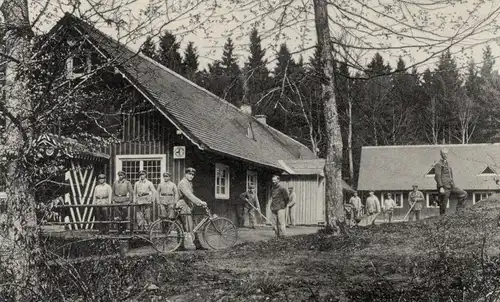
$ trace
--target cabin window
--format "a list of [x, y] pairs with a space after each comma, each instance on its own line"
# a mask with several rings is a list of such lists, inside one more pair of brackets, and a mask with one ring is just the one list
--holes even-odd
[[254, 193], [257, 194], [258, 190], [258, 183], [257, 185], [258, 180], [257, 176], [257, 172], [249, 170], [248, 169], [247, 174], [246, 188], [248, 191], [249, 186], [252, 185], [254, 186]]
[[[439, 208], [439, 201], [440, 196], [438, 192], [434, 191], [435, 192], [427, 192], [426, 195], [426, 207], [429, 208]], [[448, 209], [449, 207], [449, 200], [448, 198], [447, 207]]]
[[495, 170], [488, 166], [478, 175], [481, 176], [493, 176], [497, 175], [495, 171]]
[[91, 54], [84, 53], [82, 54], [75, 54], [69, 57], [66, 62], [67, 76], [70, 79], [74, 79], [79, 77], [83, 77], [90, 73], [92, 66], [92, 61]]
[[226, 165], [221, 164], [217, 163], [215, 167], [215, 198], [218, 199], [229, 199], [229, 192], [230, 180], [229, 178], [230, 174], [229, 167]]
[[433, 168], [432, 166], [428, 172], [427, 172], [425, 176], [428, 177], [435, 177], [435, 170], [434, 165]]
[[403, 193], [401, 192], [388, 192], [384, 193], [381, 193], [381, 199], [380, 197], [381, 205], [382, 206], [384, 205], [384, 201], [387, 197], [387, 194], [390, 193], [392, 194], [392, 197], [396, 204], [396, 207], [394, 208], [403, 208]]
[[138, 172], [141, 170], [145, 170], [147, 173], [147, 179], [151, 181], [154, 185], [158, 185], [161, 181], [161, 175], [166, 171], [164, 167], [166, 167], [166, 156], [159, 154], [155, 154], [151, 155], [120, 155], [116, 156], [116, 167], [115, 176], [118, 171], [122, 170], [126, 174], [126, 178], [134, 184], [139, 178]]
[[492, 192], [474, 192], [473, 197], [473, 204], [480, 201], [480, 200], [485, 199], [492, 195], [494, 193]]

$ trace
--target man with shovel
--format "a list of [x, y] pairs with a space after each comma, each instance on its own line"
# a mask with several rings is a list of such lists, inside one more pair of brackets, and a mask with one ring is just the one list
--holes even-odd
[[411, 222], [413, 216], [415, 217], [415, 221], [421, 220], [420, 219], [420, 214], [423, 207], [424, 196], [422, 192], [418, 190], [418, 185], [414, 184], [413, 187], [413, 192], [412, 190], [409, 194], [410, 211], [410, 215], [409, 219]]
[[255, 188], [253, 185], [249, 185], [247, 191], [243, 192], [240, 196], [240, 199], [244, 200], [246, 203], [245, 208], [245, 212], [248, 213], [249, 221], [250, 228], [255, 229], [256, 221], [255, 211], [258, 210], [260, 213], [260, 206], [258, 198], [256, 192], [254, 192]]

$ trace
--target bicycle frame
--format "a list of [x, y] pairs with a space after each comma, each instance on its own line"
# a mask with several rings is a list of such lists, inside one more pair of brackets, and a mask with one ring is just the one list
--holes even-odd
[[[217, 217], [217, 215], [211, 213], [210, 209], [207, 206], [205, 209], [206, 213], [204, 218], [194, 227], [192, 232], [195, 233], [200, 230], [205, 223], [210, 220]], [[176, 218], [173, 220], [180, 222], [181, 225], [184, 232], [186, 232], [185, 227], [180, 218], [180, 217], [188, 215], [192, 215], [190, 214], [177, 214]]]

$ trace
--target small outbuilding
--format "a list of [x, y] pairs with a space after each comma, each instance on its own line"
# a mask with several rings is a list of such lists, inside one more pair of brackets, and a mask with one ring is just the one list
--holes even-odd
[[[280, 176], [282, 184], [287, 188], [293, 187], [296, 195], [296, 223], [300, 225], [316, 225], [325, 223], [325, 182], [324, 173], [325, 159], [309, 159], [305, 160], [280, 160], [278, 161], [285, 172]], [[355, 191], [343, 180], [343, 190], [345, 198]], [[267, 210], [267, 217], [271, 219], [272, 215], [268, 205]]]

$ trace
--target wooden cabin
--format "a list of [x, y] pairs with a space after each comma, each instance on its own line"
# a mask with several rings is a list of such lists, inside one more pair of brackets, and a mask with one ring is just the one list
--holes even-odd
[[[119, 124], [120, 141], [101, 149], [109, 158], [103, 168], [110, 184], [116, 179], [118, 171], [123, 170], [130, 181], [135, 182], [138, 178], [138, 171], [143, 169], [147, 171], [147, 177], [156, 185], [160, 183], [162, 173], [167, 171], [171, 173], [173, 182], [177, 183], [183, 178], [185, 169], [190, 166], [197, 170], [193, 183], [195, 195], [208, 202], [209, 207], [217, 214], [235, 220], [235, 202], [251, 183], [256, 187], [262, 208], [265, 209], [269, 190], [268, 185], [273, 174], [280, 174], [285, 170], [278, 160], [291, 160], [316, 159], [314, 153], [302, 144], [266, 124], [262, 119], [258, 119], [247, 112], [236, 107], [142, 54], [131, 50], [83, 21], [67, 14], [55, 27], [52, 32], [64, 32], [72, 38], [85, 42], [86, 53], [93, 58], [98, 55], [101, 61], [112, 61], [116, 63], [113, 69], [107, 71], [114, 74], [113, 84], [120, 82], [126, 83], [134, 102], [121, 110]], [[73, 68], [77, 62], [69, 62], [66, 68]], [[68, 70], [67, 74], [75, 74], [73, 70]]]

